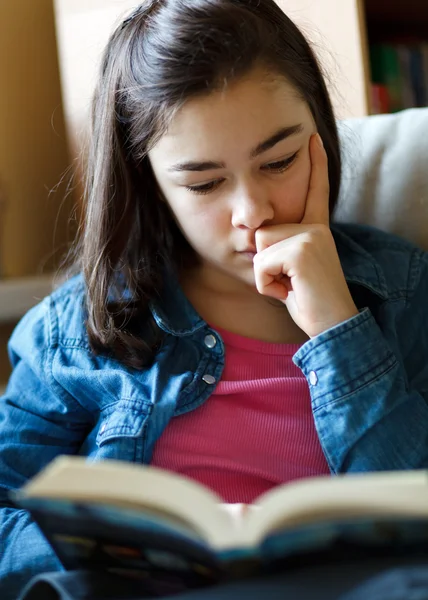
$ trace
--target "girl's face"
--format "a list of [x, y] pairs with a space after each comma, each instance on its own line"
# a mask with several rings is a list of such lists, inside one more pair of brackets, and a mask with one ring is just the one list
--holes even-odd
[[309, 143], [311, 135], [316, 132], [315, 123], [308, 107], [297, 95], [293, 87], [283, 78], [268, 77], [264, 71], [257, 69], [246, 77], [220, 91], [189, 100], [175, 116], [167, 132], [150, 151], [149, 158], [159, 187], [185, 237], [199, 256], [202, 269], [213, 285], [216, 281], [224, 289], [244, 284], [255, 287], [252, 257], [255, 249], [255, 233], [258, 227], [300, 222], [304, 213], [311, 169]]

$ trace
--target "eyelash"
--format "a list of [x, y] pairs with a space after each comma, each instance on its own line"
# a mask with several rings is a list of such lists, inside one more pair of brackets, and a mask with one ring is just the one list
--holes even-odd
[[290, 157], [286, 159], [270, 163], [263, 168], [265, 168], [269, 171], [273, 171], [276, 172], [281, 173], [285, 171], [294, 163], [297, 158], [298, 154], [298, 152], [295, 153], [295, 154]]
[[[270, 172], [277, 173], [279, 174], [284, 172], [294, 163], [297, 158], [299, 153], [297, 152], [292, 156], [283, 160], [274, 162], [264, 166], [263, 168]], [[200, 186], [185, 186], [185, 189], [194, 193], [202, 195], [208, 194], [214, 190], [221, 181], [222, 180], [217, 180]]]

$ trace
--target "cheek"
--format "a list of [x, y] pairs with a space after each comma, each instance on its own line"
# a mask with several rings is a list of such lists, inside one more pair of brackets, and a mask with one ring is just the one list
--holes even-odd
[[207, 203], [205, 206], [203, 198], [199, 202], [187, 197], [182, 201], [169, 202], [169, 207], [174, 219], [192, 246], [198, 249], [211, 244], [213, 239], [215, 240], [230, 227], [230, 218], [228, 222], [228, 213], [220, 207], [214, 203]]
[[275, 220], [284, 223], [299, 223], [302, 219], [304, 215], [309, 187], [311, 169], [309, 160], [304, 160], [291, 171], [278, 188], [276, 192], [275, 205]]

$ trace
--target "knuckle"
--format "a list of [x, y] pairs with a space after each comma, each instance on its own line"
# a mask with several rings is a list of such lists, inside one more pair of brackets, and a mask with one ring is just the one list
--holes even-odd
[[310, 235], [312, 235], [314, 239], [324, 238], [330, 235], [330, 230], [328, 226], [322, 223], [317, 223], [312, 226], [311, 230]]
[[315, 254], [319, 252], [321, 240], [325, 238], [328, 228], [321, 224], [314, 224], [302, 237], [296, 253], [296, 261], [300, 263], [300, 261], [304, 261], [310, 256]]
[[314, 245], [313, 240], [308, 236], [309, 237], [301, 241], [298, 254], [298, 259], [299, 259], [303, 258], [312, 253], [314, 249]]

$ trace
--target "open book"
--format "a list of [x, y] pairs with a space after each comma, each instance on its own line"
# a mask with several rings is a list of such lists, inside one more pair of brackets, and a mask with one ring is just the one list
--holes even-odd
[[232, 574], [241, 576], [297, 557], [306, 561], [314, 554], [319, 557], [332, 548], [366, 548], [428, 546], [428, 471], [392, 472], [315, 477], [280, 486], [264, 494], [251, 506], [222, 504], [222, 500], [202, 485], [178, 475], [152, 467], [110, 460], [94, 463], [79, 457], [60, 457], [12, 496], [16, 505], [30, 511], [66, 568], [98, 568], [145, 577], [149, 572], [181, 574], [197, 585], [205, 579], [212, 581]]

